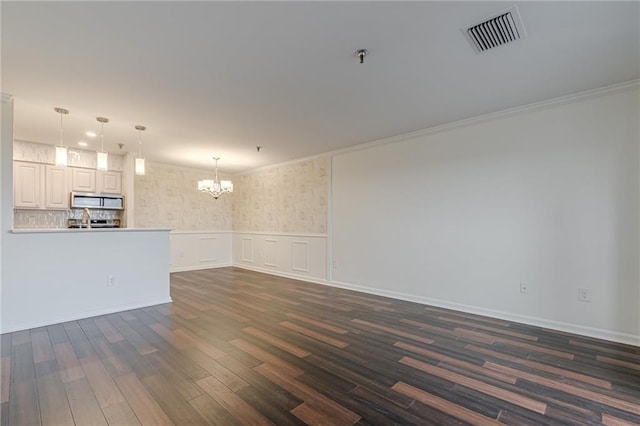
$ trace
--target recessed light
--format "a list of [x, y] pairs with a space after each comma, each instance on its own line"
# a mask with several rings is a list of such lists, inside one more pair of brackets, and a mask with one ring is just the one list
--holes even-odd
[[79, 141], [78, 144], [79, 146], [86, 147], [88, 144], [87, 143], [83, 141]]
[[86, 134], [86, 136], [93, 138], [94, 138], [98, 135], [96, 133], [91, 131], [88, 131], [84, 134]]

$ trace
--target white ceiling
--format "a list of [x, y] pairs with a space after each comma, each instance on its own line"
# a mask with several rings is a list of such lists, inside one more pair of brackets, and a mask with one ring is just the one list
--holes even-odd
[[[1, 2], [2, 66], [2, 91], [15, 96], [15, 139], [56, 144], [60, 117], [51, 109], [57, 105], [71, 110], [65, 121], [65, 143], [73, 147], [82, 138], [95, 150], [100, 144], [83, 136], [85, 130], [98, 130], [97, 115], [112, 119], [105, 127], [105, 145], [110, 152], [118, 152], [117, 143], [125, 143], [125, 150], [137, 151], [136, 123], [146, 125], [144, 151], [149, 160], [209, 169], [214, 155], [221, 156], [220, 167], [222, 171], [237, 172], [413, 131], [529, 103], [640, 78], [639, 2], [535, 2], [517, 3], [529, 37], [483, 54], [475, 54], [459, 29], [508, 8], [514, 3], [498, 2], [230, 2]], [[359, 64], [353, 52], [363, 47], [371, 52], [363, 65]], [[259, 154], [255, 145], [265, 146]]]

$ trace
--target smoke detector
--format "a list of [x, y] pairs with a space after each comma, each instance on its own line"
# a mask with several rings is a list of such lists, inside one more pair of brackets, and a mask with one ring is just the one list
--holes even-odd
[[514, 6], [493, 16], [471, 25], [465, 27], [461, 29], [465, 37], [476, 53], [481, 53], [502, 45], [511, 43], [519, 39], [526, 38], [526, 32], [517, 7]]

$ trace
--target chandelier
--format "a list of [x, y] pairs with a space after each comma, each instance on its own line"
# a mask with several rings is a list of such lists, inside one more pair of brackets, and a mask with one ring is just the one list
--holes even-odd
[[198, 183], [198, 190], [206, 193], [210, 195], [215, 199], [218, 199], [222, 194], [227, 193], [233, 193], [233, 185], [231, 181], [225, 180], [220, 181], [218, 177], [218, 163], [219, 157], [212, 157], [215, 161], [215, 176], [213, 180], [200, 180]]

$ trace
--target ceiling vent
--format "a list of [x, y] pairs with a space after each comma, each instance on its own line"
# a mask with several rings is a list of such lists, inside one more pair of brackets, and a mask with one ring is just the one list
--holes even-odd
[[468, 41], [477, 53], [481, 53], [499, 46], [510, 43], [527, 36], [523, 25], [517, 7], [514, 6], [499, 14], [461, 29]]

